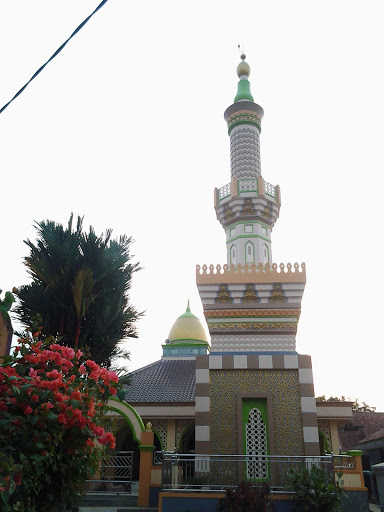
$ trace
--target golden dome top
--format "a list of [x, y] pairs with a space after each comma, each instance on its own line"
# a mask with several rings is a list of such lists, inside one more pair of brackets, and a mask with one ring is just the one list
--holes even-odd
[[188, 302], [186, 312], [177, 318], [170, 331], [168, 338], [167, 343], [171, 343], [175, 342], [186, 341], [208, 343], [207, 336], [204, 328], [200, 320], [196, 316], [192, 314], [190, 310], [189, 301]]
[[250, 67], [248, 63], [246, 62], [245, 61], [246, 55], [243, 53], [241, 56], [242, 62], [239, 63], [237, 67], [237, 74], [240, 79], [241, 76], [245, 76], [249, 77], [250, 73]]

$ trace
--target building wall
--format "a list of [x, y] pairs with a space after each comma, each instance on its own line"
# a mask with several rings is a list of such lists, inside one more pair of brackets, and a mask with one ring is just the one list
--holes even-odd
[[210, 372], [211, 396], [211, 412], [210, 416], [211, 436], [211, 452], [217, 454], [239, 454], [238, 440], [241, 434], [238, 424], [238, 393], [244, 393], [257, 395], [268, 393], [271, 398], [271, 424], [269, 430], [274, 442], [274, 453], [281, 455], [304, 455], [303, 430], [299, 378], [297, 370], [218, 370]]

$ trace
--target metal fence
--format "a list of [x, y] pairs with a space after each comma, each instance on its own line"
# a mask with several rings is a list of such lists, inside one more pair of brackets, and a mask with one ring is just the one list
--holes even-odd
[[[334, 476], [332, 456], [283, 456], [227, 455], [179, 454], [171, 452], [163, 452], [162, 485], [164, 491], [170, 490], [174, 491], [187, 489], [191, 490], [202, 491], [209, 489], [219, 491], [227, 488], [236, 487], [241, 481], [246, 481], [254, 485], [260, 485], [264, 480], [270, 484], [272, 492], [277, 493], [290, 491], [287, 473], [291, 470], [309, 469], [313, 466], [317, 466], [327, 473], [328, 482], [334, 482]], [[256, 465], [263, 467], [265, 478], [246, 478], [250, 474], [258, 474], [258, 472], [248, 470]]]
[[85, 492], [90, 493], [98, 492], [105, 493], [130, 493], [131, 491], [133, 456], [133, 451], [124, 451], [111, 454], [108, 454], [103, 457], [100, 467], [94, 478], [86, 481]]

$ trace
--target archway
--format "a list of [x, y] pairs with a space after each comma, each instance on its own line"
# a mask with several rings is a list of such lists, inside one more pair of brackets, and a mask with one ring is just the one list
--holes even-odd
[[116, 452], [133, 452], [132, 471], [132, 481], [139, 481], [140, 459], [140, 455], [141, 435], [145, 430], [144, 424], [140, 416], [134, 408], [127, 403], [114, 398], [109, 398], [107, 405], [111, 412], [106, 414], [118, 413], [123, 418], [125, 425], [116, 432]]

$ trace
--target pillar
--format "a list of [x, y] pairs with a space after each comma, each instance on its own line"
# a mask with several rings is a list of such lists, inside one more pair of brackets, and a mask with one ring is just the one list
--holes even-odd
[[152, 425], [148, 422], [146, 426], [146, 430], [141, 433], [141, 442], [139, 447], [140, 453], [139, 487], [138, 502], [138, 507], [148, 507], [150, 498], [151, 475], [153, 452], [155, 450], [154, 441], [154, 434], [152, 430]]

